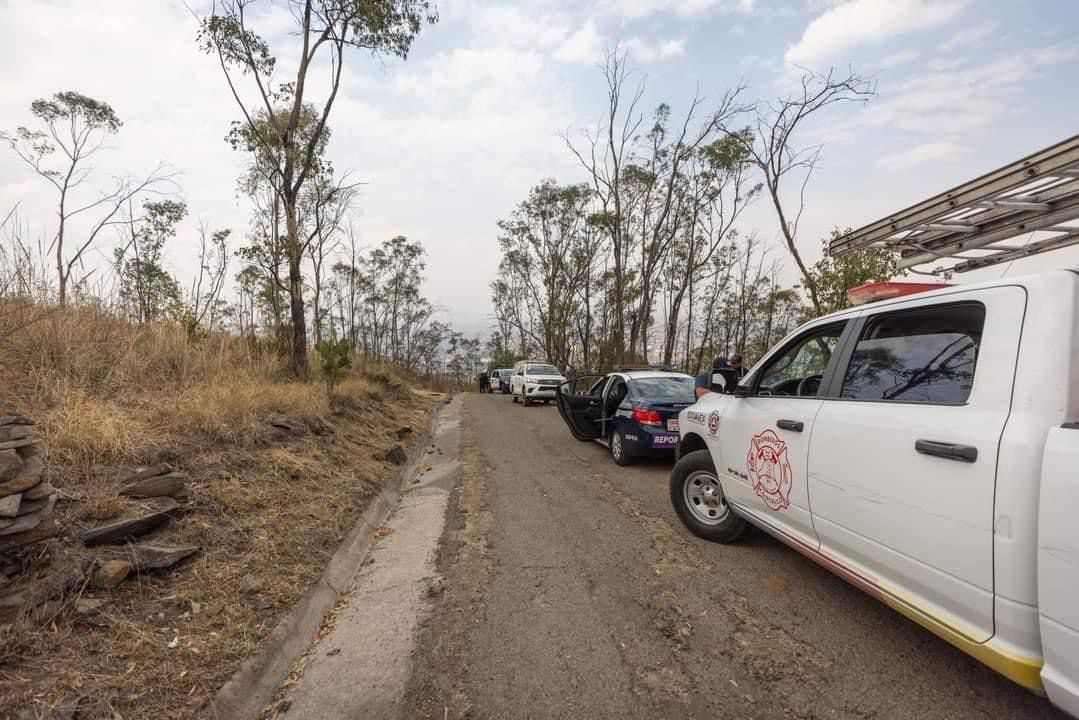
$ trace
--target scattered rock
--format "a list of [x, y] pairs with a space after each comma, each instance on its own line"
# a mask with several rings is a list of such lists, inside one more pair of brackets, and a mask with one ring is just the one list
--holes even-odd
[[403, 440], [407, 436], [414, 432], [412, 426], [403, 426], [396, 431], [396, 436], [399, 440]]
[[245, 594], [254, 594], [262, 590], [264, 586], [264, 581], [258, 577], [247, 575], [240, 581], [239, 590]]
[[445, 579], [441, 576], [435, 576], [426, 579], [426, 585], [427, 595], [430, 597], [434, 597], [443, 593], [445, 589]]
[[404, 464], [407, 460], [407, 455], [403, 447], [399, 445], [395, 445], [383, 454], [382, 459], [395, 465], [399, 465]]
[[90, 615], [98, 612], [109, 602], [105, 599], [97, 598], [80, 597], [76, 602], [75, 611], [77, 615]]
[[17, 425], [26, 425], [33, 426], [34, 422], [30, 419], [24, 416], [18, 415], [4, 415], [0, 417], [0, 426]]
[[0, 442], [20, 440], [30, 438], [37, 436], [32, 427], [25, 425], [13, 425], [0, 426]]
[[22, 494], [12, 494], [0, 499], [0, 518], [14, 518], [19, 514], [19, 510], [22, 498]]
[[56, 488], [50, 483], [46, 481], [40, 482], [35, 486], [22, 493], [23, 500], [39, 500], [44, 499], [52, 495], [57, 493]]
[[340, 654], [341, 650], [340, 648], [335, 648], [330, 650], [326, 653], [327, 658], [328, 657], [332, 657], [337, 655]]
[[192, 616], [197, 616], [201, 613], [203, 609], [203, 605], [196, 601], [189, 601], [189, 606]]
[[144, 544], [128, 545], [129, 546], [106, 553], [104, 557], [127, 560], [137, 572], [170, 568], [185, 559], [193, 555], [201, 549], [197, 546], [174, 547]]
[[43, 468], [43, 464], [40, 459], [35, 457], [27, 461], [20, 460], [20, 469], [15, 475], [6, 480], [0, 481], [0, 496], [4, 496], [25, 491], [39, 484]]
[[264, 599], [259, 599], [255, 605], [255, 609], [259, 611], [265, 611], [270, 609], [273, 607], [273, 603], [271, 601]]
[[124, 484], [129, 484], [150, 478], [171, 473], [173, 469], [169, 464], [163, 463], [150, 466], [137, 468], [135, 472], [130, 475], [123, 480]]
[[149, 498], [169, 496], [175, 496], [186, 487], [187, 474], [180, 472], [171, 472], [166, 474], [154, 476], [135, 481], [127, 485], [120, 491], [121, 495], [137, 498]]
[[0, 481], [5, 481], [10, 479], [16, 475], [21, 469], [23, 465], [23, 461], [15, 450], [8, 450], [0, 451]]
[[143, 503], [146, 512], [138, 516], [111, 522], [97, 527], [83, 533], [82, 538], [84, 545], [89, 546], [118, 543], [144, 534], [167, 522], [172, 512], [179, 508], [179, 504], [172, 498], [155, 498]]
[[[21, 515], [14, 520], [11, 524], [0, 530], [0, 536], [4, 536], [13, 535], [31, 530], [35, 528], [51, 513], [55, 503], [55, 497], [49, 497], [38, 510]], [[0, 550], [4, 550], [4, 543], [0, 540]]]
[[130, 573], [132, 569], [132, 565], [125, 560], [106, 560], [100, 564], [92, 576], [91, 583], [94, 587], [101, 589], [111, 589], [117, 587]]

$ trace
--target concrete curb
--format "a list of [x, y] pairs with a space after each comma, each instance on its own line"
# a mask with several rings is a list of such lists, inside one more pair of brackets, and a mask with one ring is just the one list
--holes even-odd
[[351, 581], [372, 546], [376, 530], [383, 525], [398, 503], [408, 478], [412, 476], [430, 443], [442, 409], [439, 405], [432, 413], [426, 429], [410, 451], [407, 462], [396, 470], [367, 508], [331, 558], [319, 579], [278, 623], [255, 656], [246, 660], [217, 693], [204, 717], [220, 720], [253, 720], [258, 717], [288, 676], [298, 659], [307, 651], [326, 615], [350, 587]]

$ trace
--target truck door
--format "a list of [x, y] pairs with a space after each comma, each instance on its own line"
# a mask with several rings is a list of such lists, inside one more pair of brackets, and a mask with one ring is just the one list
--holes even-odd
[[829, 391], [839, 398], [825, 403], [817, 417], [809, 456], [809, 497], [822, 553], [862, 577], [916, 613], [942, 623], [976, 643], [994, 635], [993, 539], [994, 495], [998, 446], [1010, 409], [1016, 360], [1026, 301], [1026, 292], [1016, 286], [955, 293], [894, 309], [866, 310], [856, 323], [854, 339], [845, 347], [842, 368]]
[[752, 513], [757, 520], [816, 550], [818, 546], [811, 522], [807, 488], [808, 451], [815, 418], [823, 403], [818, 394], [833, 373], [838, 359], [837, 351], [847, 320], [808, 328], [772, 353], [748, 379], [749, 394], [728, 402], [722, 415], [709, 418], [707, 432], [711, 439], [717, 438], [721, 448], [718, 471], [728, 501], [743, 511]]

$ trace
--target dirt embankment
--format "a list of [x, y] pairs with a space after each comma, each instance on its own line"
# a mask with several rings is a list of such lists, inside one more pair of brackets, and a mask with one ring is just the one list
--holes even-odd
[[[81, 567], [85, 578], [45, 604], [18, 608], [0, 620], [0, 716], [26, 709], [35, 717], [51, 708], [78, 709], [78, 718], [193, 718], [242, 661], [251, 655], [283, 614], [316, 579], [346, 532], [393, 471], [397, 447], [408, 447], [441, 396], [416, 389], [390, 369], [361, 368], [340, 384], [331, 403], [322, 384], [288, 382], [274, 359], [256, 347], [228, 336], [190, 338], [174, 325], [134, 328], [95, 311], [45, 312], [22, 309], [20, 317], [35, 311], [34, 322], [1, 327], [13, 314], [0, 311], [0, 411], [32, 416], [41, 437], [46, 479], [61, 493], [55, 512], [65, 530], [58, 538], [0, 553], [0, 596], [14, 597], [42, 583], [62, 567]], [[170, 569], [131, 573], [113, 589], [103, 589], [94, 574], [104, 557], [126, 546], [85, 547], [80, 539], [86, 531], [142, 512], [138, 501], [123, 497], [124, 481], [137, 468], [162, 463], [185, 476], [178, 506], [164, 525], [133, 542], [172, 547], [199, 547], [198, 552]]]

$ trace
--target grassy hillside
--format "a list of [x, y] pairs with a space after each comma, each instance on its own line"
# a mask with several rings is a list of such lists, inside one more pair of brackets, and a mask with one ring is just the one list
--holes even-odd
[[81, 531], [130, 512], [130, 503], [117, 495], [123, 479], [136, 467], [164, 462], [189, 475], [191, 493], [176, 519], [147, 538], [157, 545], [200, 545], [202, 551], [171, 572], [140, 574], [107, 591], [82, 583], [57, 600], [0, 625], [0, 708], [79, 701], [80, 718], [192, 717], [318, 575], [340, 540], [393, 471], [384, 453], [399, 442], [401, 427], [422, 428], [438, 394], [413, 390], [408, 380], [387, 367], [358, 367], [338, 387], [332, 404], [322, 384], [291, 382], [277, 357], [225, 333], [192, 339], [175, 323], [137, 327], [91, 308], [58, 310], [9, 301], [0, 304], [0, 413], [15, 412], [32, 417], [42, 435], [47, 479], [70, 499], [58, 505], [67, 536], [10, 553], [20, 568], [0, 590], [0, 594], [42, 583], [58, 564], [70, 562], [92, 563], [98, 552], [76, 540]]

